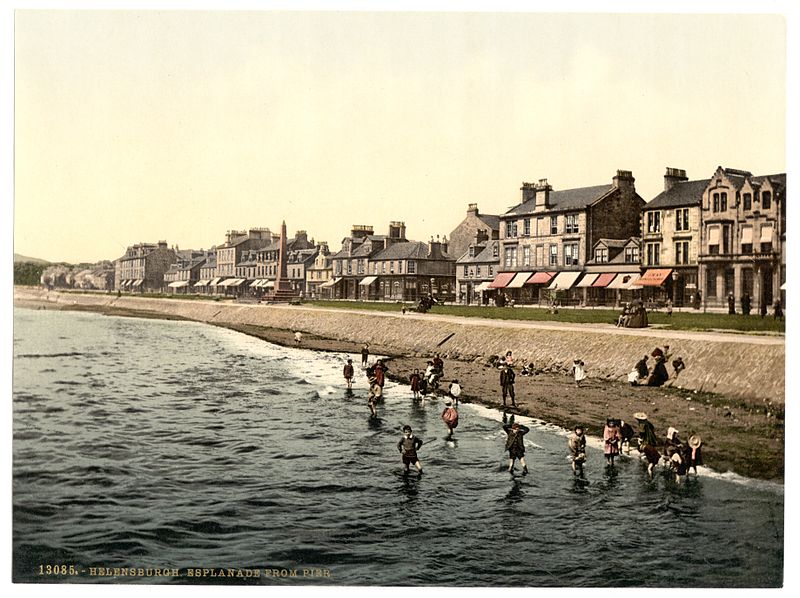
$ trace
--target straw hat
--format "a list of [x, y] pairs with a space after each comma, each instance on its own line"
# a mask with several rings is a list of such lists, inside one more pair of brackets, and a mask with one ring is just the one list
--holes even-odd
[[688, 443], [690, 447], [695, 449], [700, 447], [702, 443], [702, 438], [698, 435], [693, 435], [688, 439]]
[[646, 413], [642, 412], [637, 412], [633, 414], [635, 419], [643, 421], [648, 419], [648, 417]]

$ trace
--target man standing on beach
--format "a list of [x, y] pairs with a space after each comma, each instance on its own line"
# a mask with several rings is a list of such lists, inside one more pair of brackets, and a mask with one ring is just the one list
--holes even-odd
[[403, 436], [397, 444], [398, 451], [401, 453], [404, 466], [404, 471], [406, 474], [409, 472], [410, 466], [413, 462], [420, 475], [423, 473], [421, 464], [417, 455], [417, 451], [423, 444], [422, 440], [413, 435], [412, 428], [408, 425], [403, 425]]
[[514, 388], [515, 378], [515, 373], [511, 365], [503, 365], [500, 369], [500, 382], [502, 393], [503, 405], [506, 406], [507, 397], [510, 397], [512, 407], [517, 407], [515, 400], [515, 392]]

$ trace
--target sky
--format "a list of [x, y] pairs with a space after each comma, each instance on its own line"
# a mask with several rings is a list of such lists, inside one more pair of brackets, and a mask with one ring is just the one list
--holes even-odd
[[119, 257], [130, 244], [163, 240], [183, 248], [206, 248], [224, 242], [226, 230], [265, 227], [277, 231], [285, 219], [290, 235], [301, 228], [336, 251], [354, 223], [373, 225], [377, 233], [386, 233], [389, 221], [404, 220], [410, 240], [449, 234], [464, 217], [469, 203], [477, 203], [482, 213], [502, 213], [520, 201], [520, 183], [547, 178], [555, 190], [610, 183], [617, 169], [632, 170], [639, 194], [648, 202], [662, 190], [665, 167], [684, 168], [691, 179], [709, 178], [719, 164], [763, 174], [786, 172], [786, 19], [780, 15], [730, 14], [647, 14], [85, 11], [17, 10], [14, 23], [14, 252], [51, 261], [88, 262]]

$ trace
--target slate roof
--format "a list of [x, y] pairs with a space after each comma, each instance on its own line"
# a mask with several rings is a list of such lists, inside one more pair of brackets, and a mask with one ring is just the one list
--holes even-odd
[[[573, 210], [586, 208], [600, 198], [606, 195], [614, 188], [612, 184], [601, 185], [558, 191], [550, 191], [549, 195], [547, 212]], [[505, 213], [505, 216], [522, 215], [534, 214], [535, 199], [532, 199], [516, 206]]]
[[487, 225], [491, 230], [499, 230], [500, 216], [498, 215], [484, 214], [480, 214], [476, 217]]
[[414, 241], [407, 241], [392, 244], [387, 248], [380, 251], [371, 258], [376, 261], [381, 260], [423, 259], [427, 259], [429, 248], [427, 243]]
[[[488, 240], [480, 251], [476, 253], [474, 257], [469, 257], [469, 251], [465, 252], [457, 261], [459, 265], [463, 264], [478, 263], [494, 263], [499, 262], [499, 241], [497, 240]], [[493, 250], [496, 245], [498, 250], [497, 256], [494, 255]]]
[[699, 206], [701, 201], [702, 195], [709, 183], [711, 179], [702, 179], [704, 180], [687, 181], [675, 183], [669, 190], [663, 191], [649, 202], [643, 206], [643, 210], [693, 206]]

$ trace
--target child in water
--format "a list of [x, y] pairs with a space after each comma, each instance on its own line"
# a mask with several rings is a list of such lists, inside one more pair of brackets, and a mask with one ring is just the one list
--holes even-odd
[[458, 424], [458, 413], [457, 409], [453, 407], [453, 403], [449, 400], [445, 404], [445, 408], [442, 413], [441, 417], [448, 429], [448, 433], [447, 440], [452, 439], [453, 433]]
[[352, 363], [352, 359], [348, 359], [343, 369], [343, 375], [346, 381], [347, 385], [347, 389], [352, 389], [352, 382], [354, 374], [354, 369]]
[[513, 415], [511, 424], [502, 426], [504, 430], [507, 434], [507, 438], [505, 448], [509, 454], [509, 462], [508, 471], [513, 474], [515, 462], [518, 458], [523, 468], [522, 474], [527, 476], [528, 470], [524, 457], [525, 452], [524, 441], [524, 435], [529, 432], [529, 428], [518, 423], [513, 423]]
[[579, 425], [575, 425], [573, 434], [568, 437], [568, 446], [570, 453], [572, 468], [575, 475], [583, 475], [583, 465], [586, 459], [585, 449], [586, 443], [583, 426]]
[[409, 473], [410, 465], [413, 463], [421, 476], [423, 472], [422, 467], [417, 455], [417, 451], [423, 443], [421, 439], [413, 435], [412, 428], [408, 425], [403, 425], [403, 436], [400, 440], [397, 445], [398, 450], [401, 454], [405, 473]]
[[449, 387], [449, 394], [455, 406], [458, 406], [460, 394], [461, 394], [461, 388], [458, 379], [453, 379]]
[[382, 387], [379, 385], [376, 377], [373, 375], [369, 377], [370, 389], [368, 396], [368, 406], [371, 412], [371, 417], [377, 417], [376, 405], [382, 396]]

